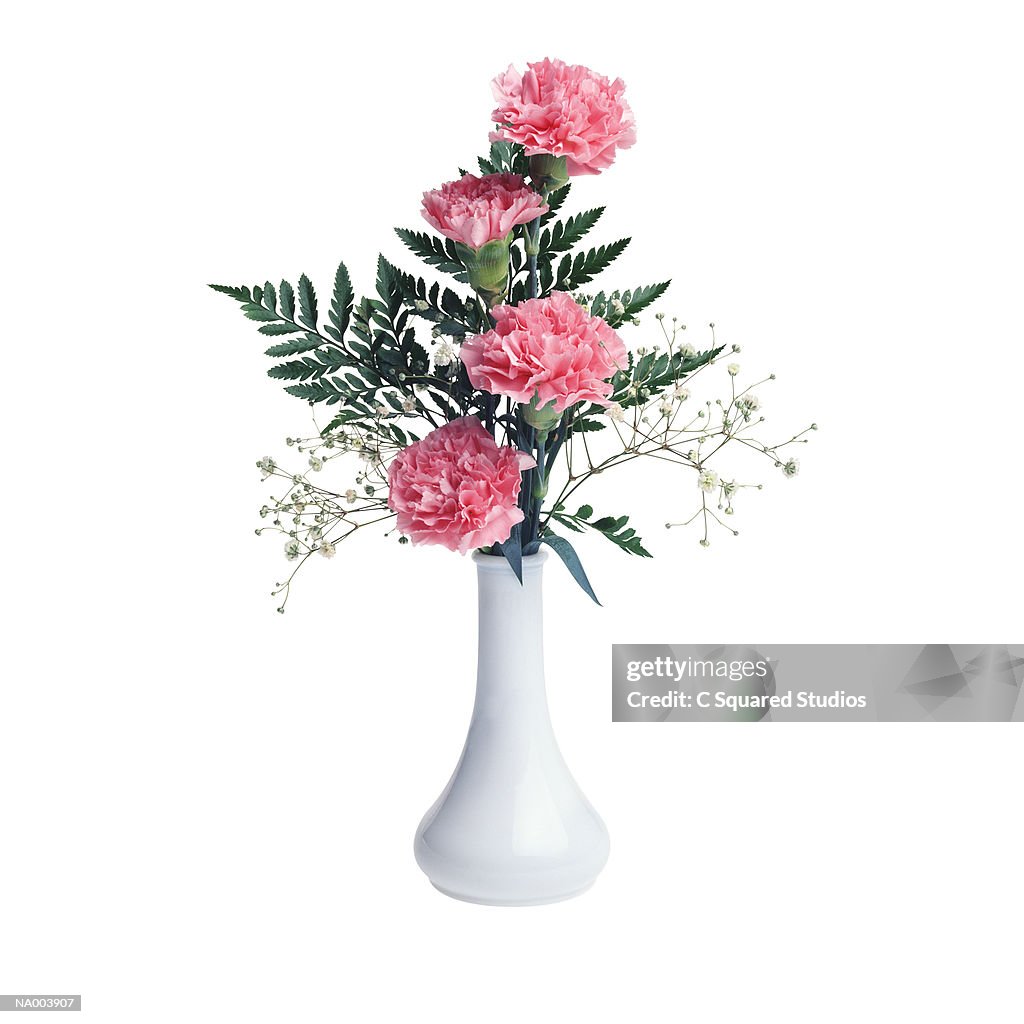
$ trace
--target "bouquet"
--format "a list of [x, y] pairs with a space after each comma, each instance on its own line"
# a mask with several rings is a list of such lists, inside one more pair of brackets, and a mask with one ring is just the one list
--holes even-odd
[[[603, 206], [566, 214], [574, 180], [602, 174], [637, 137], [623, 82], [549, 58], [520, 73], [511, 67], [492, 82], [496, 103], [488, 153], [469, 171], [423, 194], [422, 214], [431, 231], [396, 229], [399, 240], [448, 284], [414, 275], [379, 256], [374, 294], [357, 298], [345, 263], [339, 264], [325, 316], [309, 278], [251, 287], [210, 285], [235, 300], [271, 343], [269, 377], [285, 382], [285, 391], [313, 407], [315, 430], [287, 441], [305, 460], [298, 469], [285, 468], [269, 456], [257, 463], [264, 476], [284, 482], [285, 490], [260, 509], [269, 530], [285, 535], [284, 552], [296, 567], [275, 590], [283, 612], [296, 572], [313, 554], [332, 559], [339, 544], [366, 526], [382, 524], [403, 543], [438, 544], [462, 554], [474, 550], [505, 559], [521, 582], [522, 560], [546, 545], [555, 551], [587, 595], [598, 600], [569, 535], [596, 534], [631, 556], [650, 556], [622, 509], [597, 514], [579, 493], [592, 477], [645, 456], [689, 474], [693, 514], [667, 526], [698, 522], [704, 547], [715, 523], [734, 533], [730, 520], [740, 490], [752, 486], [723, 469], [723, 454], [744, 447], [765, 457], [788, 478], [797, 474], [800, 463], [790, 453], [816, 424], [776, 445], [759, 439], [761, 384], [740, 385], [738, 363], [727, 362], [720, 396], [698, 402], [692, 387], [723, 361], [713, 328], [706, 346], [688, 343], [685, 325], [658, 313], [654, 338], [630, 351], [622, 337], [669, 287], [669, 281], [625, 289], [589, 288], [627, 247], [629, 238], [590, 247], [584, 242], [603, 216]], [[330, 463], [343, 458], [350, 475], [332, 489], [321, 484]]]

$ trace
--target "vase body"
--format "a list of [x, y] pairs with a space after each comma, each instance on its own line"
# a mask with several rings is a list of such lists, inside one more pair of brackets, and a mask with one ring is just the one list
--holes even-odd
[[479, 594], [479, 630], [476, 697], [470, 727], [461, 758], [446, 788], [422, 821], [415, 837], [415, 858], [434, 886], [451, 897], [477, 903], [514, 906], [555, 902], [575, 896], [590, 886], [606, 863], [610, 843], [606, 829], [568, 771], [554, 737], [547, 706], [543, 658], [542, 574], [546, 552], [524, 558], [522, 586], [503, 557], [475, 554]]

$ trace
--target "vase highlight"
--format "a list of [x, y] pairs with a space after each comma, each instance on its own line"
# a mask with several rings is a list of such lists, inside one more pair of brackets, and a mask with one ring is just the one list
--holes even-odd
[[479, 632], [476, 697], [469, 731], [460, 760], [446, 788], [422, 820], [415, 839], [415, 859], [435, 887], [451, 897], [475, 903], [510, 906], [552, 903], [572, 897], [588, 889], [604, 866], [610, 849], [607, 829], [570, 774], [558, 747], [548, 713], [544, 678], [542, 582], [545, 551], [523, 559], [523, 584], [519, 583], [505, 558], [475, 553], [479, 593]]

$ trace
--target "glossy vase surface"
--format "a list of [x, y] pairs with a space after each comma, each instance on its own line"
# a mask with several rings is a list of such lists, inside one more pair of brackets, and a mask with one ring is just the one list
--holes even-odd
[[476, 696], [471, 722], [462, 755], [449, 783], [421, 823], [415, 838], [416, 861], [437, 889], [454, 898], [484, 904], [514, 906], [556, 902], [580, 894], [592, 884], [608, 859], [609, 843], [607, 829], [570, 774], [557, 745], [548, 713], [544, 676], [542, 580], [546, 551], [524, 558], [522, 586], [503, 557], [475, 554], [479, 596], [479, 622]]

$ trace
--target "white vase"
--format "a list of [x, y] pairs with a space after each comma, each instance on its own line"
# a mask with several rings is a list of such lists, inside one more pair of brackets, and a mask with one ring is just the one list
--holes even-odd
[[524, 558], [522, 586], [503, 557], [475, 554], [479, 592], [479, 642], [475, 705], [463, 753], [449, 783], [421, 823], [415, 838], [415, 858], [434, 886], [448, 896], [475, 903], [510, 906], [551, 903], [578, 895], [591, 885], [608, 859], [609, 840], [606, 828], [573, 779], [559, 751], [550, 721], [544, 687], [542, 577], [546, 551]]

